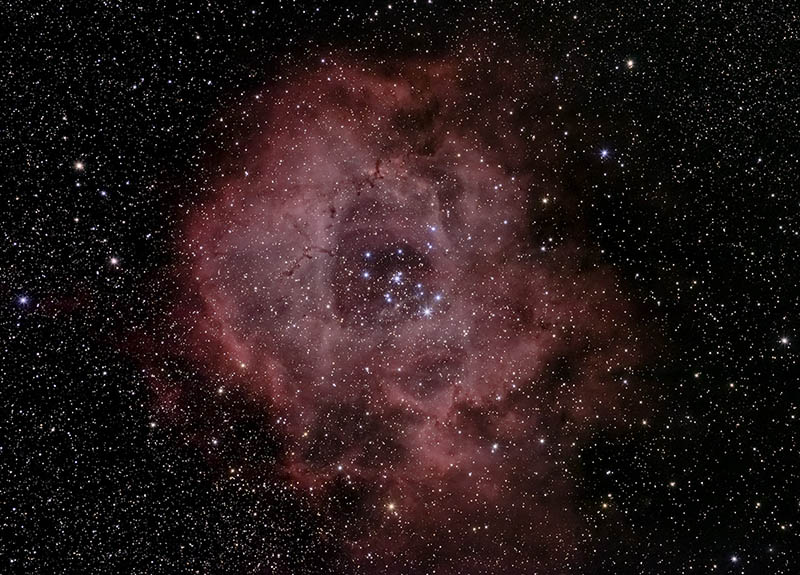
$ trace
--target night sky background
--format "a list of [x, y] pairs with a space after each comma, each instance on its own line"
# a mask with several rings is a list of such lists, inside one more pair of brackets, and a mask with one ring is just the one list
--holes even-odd
[[[529, 3], [417, 1], [316, 3], [275, 1], [262, 3], [4, 3], [0, 82], [2, 263], [0, 269], [0, 571], [11, 573], [746, 573], [791, 574], [799, 571], [798, 375], [800, 248], [798, 11], [787, 3]], [[364, 519], [349, 490], [333, 488], [322, 501], [302, 495], [277, 471], [281, 443], [268, 410], [244, 392], [215, 397], [217, 382], [210, 382], [179, 408], [187, 418], [161, 418], [151, 376], [163, 358], [185, 352], [172, 333], [188, 255], [178, 247], [191, 212], [246, 155], [237, 142], [254, 131], [248, 116], [235, 113], [251, 96], [337, 56], [382, 67], [411, 59], [453, 60], [482, 53], [511, 64], [504, 73], [536, 68], [527, 112], [554, 137], [565, 132], [544, 160], [572, 207], [542, 220], [546, 233], [567, 236], [575, 226], [603, 269], [612, 270], [638, 316], [635, 328], [647, 351], [623, 425], [594, 425], [567, 459], [573, 554], [553, 547], [554, 556], [516, 563], [458, 563], [458, 547], [445, 549], [436, 561], [429, 546], [414, 545], [372, 566], [341, 541], [351, 524], [363, 525], [362, 539], [380, 535], [381, 525]], [[225, 435], [225, 448], [209, 450], [197, 440], [201, 428]], [[210, 378], [187, 366], [184, 380]]]

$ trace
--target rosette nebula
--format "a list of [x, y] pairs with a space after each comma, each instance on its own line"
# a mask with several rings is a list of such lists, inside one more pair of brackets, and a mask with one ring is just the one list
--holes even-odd
[[246, 128], [202, 202], [188, 208], [179, 249], [187, 264], [178, 275], [184, 297], [172, 316], [181, 342], [174, 353], [193, 366], [195, 378], [154, 378], [161, 413], [180, 413], [198, 444], [221, 443], [244, 409], [228, 408], [222, 421], [209, 414], [218, 396], [237, 397], [258, 413], [272, 447], [263, 461], [232, 462], [213, 455], [233, 473], [270, 474], [314, 513], [324, 515], [328, 535], [353, 570], [369, 573], [549, 573], [580, 559], [582, 519], [576, 509], [575, 466], [581, 442], [597, 427], [611, 428], [628, 421], [627, 383], [642, 358], [642, 338], [631, 306], [613, 270], [596, 255], [580, 218], [581, 191], [564, 186], [562, 155], [552, 123], [552, 104], [538, 70], [514, 69], [506, 61], [466, 57], [379, 65], [329, 58], [253, 95], [230, 116]]

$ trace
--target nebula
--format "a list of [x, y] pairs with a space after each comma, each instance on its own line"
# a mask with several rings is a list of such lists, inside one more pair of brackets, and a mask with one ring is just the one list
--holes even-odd
[[180, 331], [180, 353], [203, 377], [178, 384], [161, 380], [154, 386], [161, 410], [196, 418], [192, 429], [205, 441], [221, 432], [203, 421], [203, 409], [189, 399], [192, 384], [234, 391], [261, 407], [266, 433], [278, 439], [271, 465], [277, 479], [317, 508], [331, 509], [330, 500], [354, 499], [335, 524], [337, 541], [358, 569], [372, 573], [553, 573], [580, 555], [579, 516], [572, 501], [574, 464], [581, 440], [595, 427], [626, 423], [626, 381], [642, 359], [642, 334], [633, 309], [612, 268], [599, 262], [577, 217], [577, 198], [559, 183], [560, 146], [544, 101], [545, 81], [537, 69], [490, 58], [413, 58], [390, 64], [373, 64], [332, 56], [291, 74], [247, 99], [230, 116], [246, 127], [202, 202], [189, 206], [177, 249], [187, 263], [178, 276], [185, 297], [172, 316]]

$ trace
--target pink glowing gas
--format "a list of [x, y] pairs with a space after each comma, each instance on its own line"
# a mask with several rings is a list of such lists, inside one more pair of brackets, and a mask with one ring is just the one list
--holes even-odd
[[[602, 421], [607, 425], [624, 420], [624, 377], [640, 360], [640, 336], [611, 269], [597, 264], [578, 224], [569, 222], [574, 202], [557, 184], [558, 151], [537, 107], [537, 72], [506, 74], [506, 65], [491, 62], [409, 61], [390, 68], [334, 59], [277, 84], [235, 112], [252, 125], [203, 203], [190, 209], [180, 247], [189, 269], [180, 275], [188, 301], [176, 311], [184, 357], [204, 374], [202, 386], [231, 388], [260, 405], [281, 440], [275, 467], [283, 481], [312, 500], [335, 496], [343, 484], [359, 486], [358, 518], [342, 527], [340, 537], [356, 563], [385, 572], [425, 572], [529, 572], [573, 553], [576, 523], [567, 468], [585, 431]], [[163, 412], [190, 411], [184, 387], [162, 382], [156, 385]], [[566, 224], [547, 238], [539, 228], [557, 211]], [[196, 436], [219, 434], [198, 422]]]

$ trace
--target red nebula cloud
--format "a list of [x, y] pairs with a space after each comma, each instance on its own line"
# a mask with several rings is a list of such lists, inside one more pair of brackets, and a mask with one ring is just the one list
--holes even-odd
[[[316, 506], [352, 488], [359, 500], [336, 534], [357, 565], [370, 572], [509, 573], [550, 572], [576, 556], [578, 519], [571, 502], [570, 464], [587, 429], [624, 420], [623, 377], [640, 362], [640, 336], [611, 269], [595, 263], [571, 208], [573, 201], [555, 183], [558, 159], [546, 116], [537, 108], [538, 72], [468, 57], [464, 62], [411, 60], [392, 66], [371, 66], [351, 61], [330, 61], [286, 79], [237, 112], [252, 128], [203, 204], [190, 208], [179, 248], [190, 264], [180, 278], [193, 303], [177, 312], [185, 358], [197, 367], [206, 383], [157, 384], [162, 410], [196, 414], [195, 434], [204, 441], [221, 431], [203, 427], [202, 409], [189, 399], [188, 385], [225, 386], [263, 406], [264, 419], [280, 442], [273, 464], [279, 477]], [[566, 227], [543, 228], [558, 213]]]

